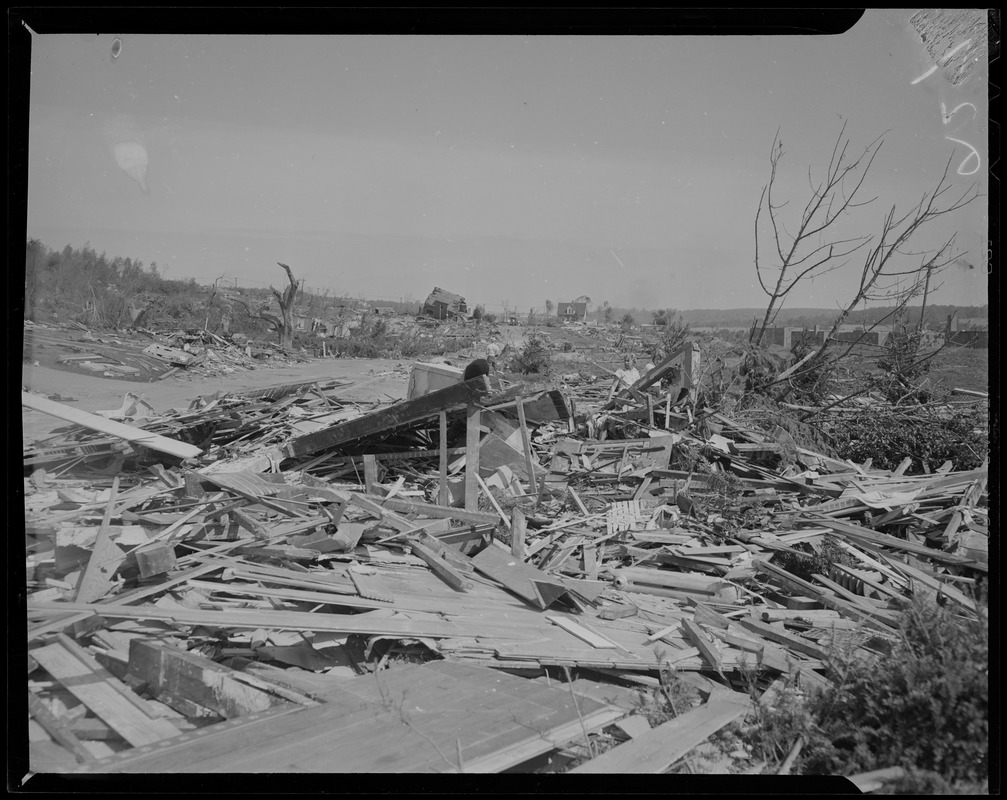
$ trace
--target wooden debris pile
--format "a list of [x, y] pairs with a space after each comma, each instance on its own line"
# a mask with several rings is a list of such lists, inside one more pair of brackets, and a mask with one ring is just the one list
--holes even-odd
[[[988, 575], [988, 462], [980, 469], [913, 477], [832, 459], [695, 407], [689, 377], [691, 344], [610, 402], [593, 403], [552, 388], [520, 385], [498, 392], [481, 377], [396, 403], [362, 407], [338, 401], [338, 386], [290, 386], [196, 401], [188, 412], [138, 421], [148, 437], [86, 428], [133, 451], [103, 476], [83, 454], [59, 463], [26, 457], [25, 499], [30, 735], [37, 770], [110, 772], [377, 771], [503, 771], [550, 753], [594, 754], [590, 738], [602, 730], [627, 741], [575, 768], [587, 772], [665, 772], [713, 733], [751, 711], [753, 680], [761, 703], [793, 683], [809, 692], [828, 685], [836, 647], [876, 653], [896, 636], [899, 610], [915, 593], [933, 594], [961, 614], [977, 613], [973, 587]], [[640, 693], [655, 689], [669, 670], [696, 686], [702, 700], [654, 728], [640, 712]], [[194, 447], [195, 454], [167, 456], [158, 437]], [[668, 394], [660, 414], [646, 392], [651, 385]]]
[[307, 360], [302, 356], [279, 348], [271, 343], [250, 340], [239, 334], [227, 339], [205, 330], [162, 332], [138, 329], [126, 332], [97, 332], [73, 321], [61, 325], [26, 321], [24, 335], [24, 357], [29, 363], [40, 362], [60, 369], [137, 382], [154, 382], [181, 372], [200, 377], [218, 376], [253, 370], [266, 363], [283, 364]]

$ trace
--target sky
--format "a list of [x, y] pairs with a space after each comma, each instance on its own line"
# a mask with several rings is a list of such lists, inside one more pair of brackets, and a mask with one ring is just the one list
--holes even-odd
[[[765, 307], [754, 265], [754, 221], [776, 131], [785, 145], [777, 197], [788, 198], [789, 229], [808, 196], [808, 168], [819, 177], [845, 122], [851, 153], [886, 135], [863, 191], [876, 200], [845, 222], [859, 233], [875, 233], [890, 205], [906, 210], [933, 188], [949, 158], [951, 193], [960, 194], [975, 180], [987, 192], [988, 65], [975, 62], [957, 85], [947, 79], [955, 55], [927, 76], [935, 60], [909, 22], [913, 10], [869, 10], [851, 30], [836, 36], [599, 36], [37, 34], [32, 36], [27, 234], [55, 249], [88, 243], [99, 252], [156, 263], [164, 276], [259, 287], [286, 282], [277, 262], [286, 262], [309, 289], [378, 300], [423, 300], [435, 285], [465, 296], [470, 305], [525, 310], [584, 296], [619, 307], [683, 309]], [[987, 204], [984, 196], [919, 241], [922, 249], [957, 229], [962, 259], [947, 271], [932, 302], [970, 305], [987, 303]], [[828, 308], [844, 304], [855, 288], [857, 263], [795, 289], [787, 306]]]

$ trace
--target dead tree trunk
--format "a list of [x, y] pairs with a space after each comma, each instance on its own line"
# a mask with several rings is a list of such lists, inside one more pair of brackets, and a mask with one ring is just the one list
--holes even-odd
[[294, 329], [294, 307], [300, 282], [294, 278], [291, 267], [278, 261], [278, 265], [286, 271], [289, 283], [282, 293], [270, 285], [270, 290], [279, 304], [279, 315], [270, 311], [267, 303], [263, 303], [257, 310], [253, 310], [249, 304], [243, 299], [234, 297], [230, 298], [244, 307], [249, 316], [257, 317], [268, 323], [277, 334], [280, 347], [292, 350]]

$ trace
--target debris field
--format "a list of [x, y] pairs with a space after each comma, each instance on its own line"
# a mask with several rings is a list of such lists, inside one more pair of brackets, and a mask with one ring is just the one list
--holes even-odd
[[[988, 467], [960, 472], [950, 461], [933, 474], [906, 476], [909, 460], [888, 472], [802, 448], [784, 431], [763, 432], [695, 402], [701, 348], [689, 342], [609, 400], [609, 379], [558, 385], [480, 376], [464, 382], [460, 368], [415, 363], [405, 400], [368, 403], [342, 401], [340, 382], [283, 385], [195, 398], [187, 409], [158, 414], [132, 396], [116, 411], [94, 414], [24, 391], [22, 404], [68, 423], [24, 452], [30, 758], [34, 772], [126, 773], [355, 772], [505, 772], [553, 758], [574, 773], [657, 773], [669, 771], [714, 734], [789, 687], [812, 693], [830, 682], [828, 667], [836, 647], [877, 651], [897, 636], [898, 612], [915, 593], [931, 594], [963, 616], [978, 612], [969, 589], [988, 574]], [[696, 687], [699, 700], [654, 726], [642, 711], [642, 697], [657, 688], [668, 671]], [[756, 773], [762, 768], [741, 755], [730, 771]], [[592, 743], [602, 731], [617, 743], [600, 753]]]

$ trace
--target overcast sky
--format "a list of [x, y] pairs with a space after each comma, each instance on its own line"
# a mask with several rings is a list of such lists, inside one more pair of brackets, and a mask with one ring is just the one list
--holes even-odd
[[[864, 190], [879, 199], [856, 217], [861, 232], [875, 231], [891, 203], [906, 209], [936, 182], [949, 157], [955, 193], [976, 179], [987, 190], [988, 66], [980, 62], [955, 86], [941, 69], [920, 80], [936, 61], [909, 22], [912, 10], [869, 11], [851, 30], [839, 36], [269, 36], [139, 35], [112, 35], [37, 35], [32, 38], [28, 233], [53, 248], [88, 243], [100, 252], [157, 262], [166, 276], [210, 282], [223, 274], [247, 287], [283, 284], [282, 260], [313, 288], [377, 299], [423, 299], [435, 284], [495, 310], [504, 302], [521, 309], [588, 295], [596, 303], [654, 308], [733, 308], [765, 305], [753, 268], [753, 221], [777, 128], [784, 143], [782, 185], [800, 206], [807, 199], [807, 168], [823, 168], [844, 120], [854, 150], [889, 131]], [[987, 205], [984, 197], [952, 219], [965, 260], [947, 272], [936, 302], [985, 304]], [[787, 306], [833, 307], [852, 292], [853, 272], [838, 271], [794, 294]]]

